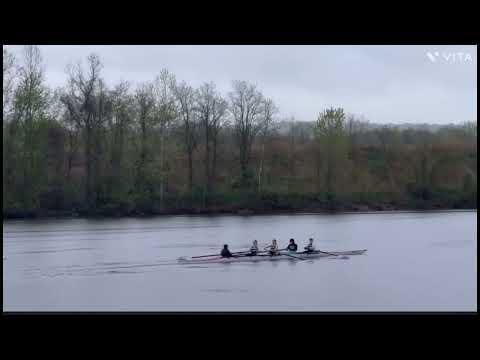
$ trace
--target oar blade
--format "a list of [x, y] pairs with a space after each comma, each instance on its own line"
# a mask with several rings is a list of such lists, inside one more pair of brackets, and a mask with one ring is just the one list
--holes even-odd
[[301, 260], [308, 260], [301, 257], [295, 256], [291, 254], [286, 253], [282, 253], [279, 255], [282, 255], [290, 257]]

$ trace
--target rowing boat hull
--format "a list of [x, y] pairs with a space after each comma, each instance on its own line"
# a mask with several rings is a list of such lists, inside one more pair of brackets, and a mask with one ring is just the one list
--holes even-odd
[[323, 252], [305, 253], [299, 253], [289, 252], [283, 253], [289, 255], [283, 255], [273, 256], [267, 255], [247, 256], [227, 258], [224, 258], [220, 256], [215, 256], [203, 259], [189, 258], [179, 258], [178, 262], [182, 264], [198, 264], [221, 263], [253, 262], [266, 261], [272, 261], [291, 260], [295, 261], [299, 258], [304, 260], [321, 258], [348, 255], [359, 255], [363, 254], [368, 250], [364, 249], [363, 250], [341, 251], [330, 252], [327, 254]]

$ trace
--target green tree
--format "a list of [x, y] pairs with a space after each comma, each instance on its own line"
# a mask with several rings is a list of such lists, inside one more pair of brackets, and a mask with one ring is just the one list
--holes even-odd
[[49, 103], [49, 90], [44, 84], [44, 74], [40, 49], [36, 46], [25, 46], [24, 51], [23, 64], [19, 67], [18, 76], [18, 85], [15, 90], [13, 101], [12, 130], [15, 129], [15, 137], [14, 141], [18, 141], [18, 147], [20, 151], [16, 156], [16, 167], [18, 171], [14, 177], [15, 195], [27, 212], [37, 212], [40, 207], [40, 195], [47, 185], [46, 160], [46, 147], [47, 111]]
[[321, 113], [318, 118], [316, 123], [315, 132], [316, 139], [319, 145], [321, 166], [323, 169], [325, 189], [329, 201], [333, 201], [339, 190], [339, 186], [345, 174], [345, 167], [348, 153], [347, 140], [347, 135], [345, 129], [345, 114], [343, 108], [330, 108]]
[[151, 200], [154, 194], [154, 188], [155, 180], [152, 172], [153, 162], [152, 139], [152, 134], [155, 124], [154, 120], [155, 102], [153, 91], [153, 84], [149, 83], [143, 83], [135, 90], [135, 117], [134, 128], [136, 128], [136, 138], [138, 145], [135, 164], [135, 178], [134, 182], [135, 186], [135, 197], [136, 207], [143, 211], [147, 209], [151, 203]]

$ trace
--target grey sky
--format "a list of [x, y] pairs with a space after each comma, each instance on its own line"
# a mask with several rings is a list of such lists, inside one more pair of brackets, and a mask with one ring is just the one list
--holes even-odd
[[[111, 85], [123, 79], [135, 83], [152, 80], [164, 67], [174, 73], [179, 80], [184, 80], [195, 87], [206, 81], [213, 81], [224, 95], [230, 90], [232, 80], [245, 80], [256, 83], [266, 96], [273, 98], [280, 110], [280, 117], [294, 116], [298, 120], [314, 120], [320, 111], [329, 106], [341, 106], [349, 113], [360, 115], [373, 122], [384, 123], [397, 123], [408, 122], [445, 124], [477, 120], [477, 46], [270, 46], [156, 46], [40, 46], [45, 64], [47, 82], [52, 86], [61, 86], [65, 84], [65, 69], [67, 65], [85, 59], [88, 54], [96, 52], [104, 64], [103, 77]], [[7, 46], [17, 57], [21, 57], [22, 46]], [[427, 56], [428, 51], [434, 62]]]

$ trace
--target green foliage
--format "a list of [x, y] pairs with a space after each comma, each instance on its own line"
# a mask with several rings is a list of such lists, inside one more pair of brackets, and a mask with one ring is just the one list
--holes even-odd
[[[218, 125], [215, 158], [216, 169], [213, 173], [213, 143], [207, 156], [205, 132], [195, 133], [199, 143], [185, 153], [185, 130], [178, 121], [178, 110], [168, 89], [174, 77], [165, 72], [156, 82], [142, 86], [132, 95], [126, 83], [109, 90], [99, 75], [101, 64], [95, 56], [89, 57], [91, 67], [86, 72], [74, 71], [67, 90], [54, 92], [62, 95], [55, 98], [44, 84], [39, 55], [33, 47], [27, 51], [27, 60], [14, 84], [11, 105], [4, 114], [3, 137], [3, 215], [16, 217], [71, 213], [86, 215], [112, 215], [215, 212], [324, 211], [459, 208], [477, 208], [477, 157], [476, 122], [440, 128], [436, 133], [421, 129], [370, 128], [366, 124], [354, 123], [350, 117], [347, 123], [343, 108], [323, 110], [315, 123], [304, 123], [302, 132], [272, 132], [258, 139], [253, 133], [261, 123], [261, 111], [244, 130], [243, 151], [234, 140], [241, 122], [241, 110], [237, 115], [236, 126]], [[250, 105], [257, 110], [261, 97], [255, 92], [258, 99]], [[260, 192], [258, 186], [260, 167], [262, 180]], [[189, 168], [188, 155], [192, 155], [192, 167]], [[219, 102], [226, 103], [218, 94]]]
[[335, 194], [339, 189], [339, 181], [344, 175], [343, 168], [346, 162], [348, 154], [348, 139], [345, 127], [346, 121], [346, 117], [343, 109], [330, 108], [321, 113], [317, 120], [315, 130], [315, 136], [319, 146], [320, 152], [320, 160], [322, 164], [325, 184], [327, 193], [329, 193], [329, 202], [334, 203]]

